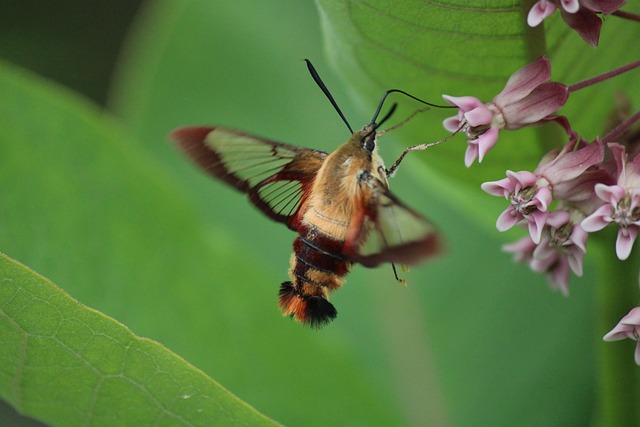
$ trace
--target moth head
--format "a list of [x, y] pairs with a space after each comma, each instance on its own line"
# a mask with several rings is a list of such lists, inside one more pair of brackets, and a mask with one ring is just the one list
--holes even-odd
[[[386, 120], [390, 118], [397, 108], [397, 103], [394, 103], [390, 109], [384, 117], [378, 121], [377, 120], [382, 107], [382, 102], [381, 102], [372, 119], [363, 129], [357, 132], [360, 145], [370, 157], [376, 150], [376, 145], [378, 134], [377, 130]], [[382, 101], [387, 97], [385, 96]]]
[[377, 132], [377, 124], [369, 124], [362, 129], [359, 133], [359, 142], [362, 148], [370, 154], [371, 154], [376, 150]]

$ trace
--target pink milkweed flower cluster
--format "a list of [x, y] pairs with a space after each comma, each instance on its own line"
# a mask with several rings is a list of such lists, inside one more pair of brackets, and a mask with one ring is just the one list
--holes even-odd
[[499, 132], [504, 129], [513, 130], [529, 125], [542, 123], [556, 118], [552, 114], [562, 107], [568, 98], [568, 87], [559, 83], [549, 82], [551, 74], [551, 67], [547, 57], [542, 57], [537, 60], [515, 72], [510, 78], [501, 92], [493, 98], [492, 102], [483, 102], [472, 96], [455, 97], [443, 95], [444, 100], [458, 108], [458, 115], [444, 120], [443, 125], [450, 132], [462, 131], [468, 138], [468, 145], [465, 157], [465, 164], [468, 168], [477, 159], [480, 163], [486, 154], [497, 142]]
[[587, 234], [577, 222], [573, 219], [568, 211], [558, 210], [550, 213], [545, 224], [540, 242], [536, 244], [529, 235], [514, 243], [502, 246], [504, 251], [513, 253], [516, 261], [528, 264], [533, 271], [544, 273], [552, 287], [558, 289], [563, 295], [568, 296], [568, 282], [569, 272], [573, 271], [577, 276], [582, 276], [583, 268], [583, 258], [586, 252]]
[[[501, 232], [517, 227], [525, 228], [528, 232], [524, 238], [502, 247], [504, 251], [512, 253], [516, 261], [528, 264], [533, 271], [545, 274], [551, 286], [568, 297], [570, 273], [582, 276], [589, 234], [609, 226], [617, 228], [616, 253], [620, 260], [628, 259], [640, 231], [640, 148], [631, 149], [638, 140], [638, 133], [622, 140], [626, 145], [614, 142], [640, 120], [640, 111], [620, 123], [603, 138], [588, 143], [571, 127], [567, 118], [556, 113], [563, 107], [571, 93], [640, 67], [639, 60], [570, 86], [550, 81], [551, 67], [547, 57], [542, 57], [514, 72], [503, 89], [489, 103], [472, 96], [443, 96], [446, 102], [458, 108], [457, 115], [443, 120], [443, 127], [454, 134], [461, 132], [468, 138], [464, 162], [468, 168], [476, 161], [480, 162], [496, 144], [501, 131], [554, 122], [565, 131], [568, 142], [560, 149], [553, 150], [543, 156], [534, 170], [506, 171], [506, 178], [484, 183], [480, 187], [491, 195], [505, 198], [508, 207], [497, 217], [496, 228]], [[599, 14], [613, 13], [625, 2], [620, 0], [539, 0], [529, 14], [529, 24], [537, 25], [560, 5], [563, 18], [593, 44], [597, 44], [601, 23]], [[605, 340], [630, 338], [640, 341], [640, 307], [636, 307], [606, 336]], [[615, 14], [640, 22], [640, 16], [621, 11]], [[636, 350], [636, 362], [640, 365], [640, 343]]]
[[[567, 297], [569, 293], [569, 277], [571, 270], [577, 276], [583, 276], [583, 258], [586, 253], [588, 235], [609, 226], [615, 226], [618, 230], [615, 250], [618, 258], [623, 261], [628, 258], [640, 230], [640, 151], [630, 156], [626, 147], [618, 143], [604, 144], [598, 139], [590, 143], [573, 139], [558, 153], [552, 152], [545, 156], [538, 167], [532, 172], [525, 171], [517, 172], [507, 171], [507, 178], [482, 184], [482, 189], [490, 194], [508, 199], [508, 208], [499, 216], [496, 226], [502, 232], [516, 225], [525, 226], [529, 232], [527, 236], [511, 244], [502, 246], [504, 251], [512, 253], [516, 261], [528, 264], [533, 271], [545, 274], [551, 286]], [[638, 341], [635, 353], [635, 361], [640, 366], [640, 307], [636, 307], [618, 323], [616, 327], [604, 337], [605, 342], [629, 338]], [[555, 209], [549, 208], [555, 201]]]
[[588, 43], [595, 48], [598, 44], [602, 23], [601, 15], [608, 15], [615, 12], [625, 4], [627, 0], [538, 0], [533, 6], [528, 13], [527, 22], [529, 26], [534, 27], [538, 26], [543, 20], [550, 16], [559, 8], [562, 18], [568, 26], [574, 30]]
[[[506, 245], [503, 250], [514, 253], [516, 261], [528, 263], [532, 270], [545, 273], [552, 285], [566, 295], [568, 294], [568, 279], [570, 269], [578, 276], [582, 276], [582, 260], [586, 251], [587, 233], [581, 224], [585, 210], [598, 208], [598, 202], [594, 202], [594, 185], [598, 182], [612, 183], [614, 179], [602, 163], [605, 157], [604, 146], [599, 140], [589, 144], [574, 137], [560, 152], [553, 151], [547, 154], [533, 172], [523, 171], [517, 172], [507, 171], [507, 178], [482, 184], [481, 188], [489, 194], [505, 198], [508, 202], [507, 209], [499, 216], [496, 226], [498, 230], [505, 231], [517, 225], [523, 225], [529, 230], [529, 236], [511, 245]], [[559, 202], [559, 206], [553, 211], [550, 206], [554, 200]]]

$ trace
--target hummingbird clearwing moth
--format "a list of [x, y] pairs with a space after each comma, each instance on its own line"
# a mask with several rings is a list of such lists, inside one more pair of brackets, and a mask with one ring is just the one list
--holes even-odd
[[[353, 133], [348, 140], [331, 153], [272, 141], [240, 131], [217, 127], [185, 127], [172, 131], [171, 137], [186, 156], [208, 173], [248, 195], [250, 201], [268, 217], [287, 226], [298, 234], [293, 244], [293, 253], [290, 260], [289, 279], [280, 285], [279, 304], [283, 314], [312, 327], [324, 326], [336, 317], [337, 311], [329, 301], [329, 294], [342, 286], [352, 265], [358, 263], [370, 268], [386, 262], [410, 265], [435, 255], [441, 250], [440, 236], [429, 220], [406, 205], [390, 192], [388, 182], [389, 173], [377, 151], [377, 128], [390, 116], [396, 105], [380, 122], [376, 120], [386, 96], [392, 92], [400, 92], [419, 101], [424, 102], [402, 91], [392, 90], [386, 92], [371, 123]], [[307, 61], [311, 73], [347, 125], [351, 128], [311, 64]]]

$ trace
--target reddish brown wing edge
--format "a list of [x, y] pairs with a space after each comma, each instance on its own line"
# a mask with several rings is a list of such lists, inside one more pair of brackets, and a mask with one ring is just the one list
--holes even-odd
[[[403, 203], [381, 183], [377, 182], [376, 188], [367, 199], [364, 196], [361, 204], [362, 208], [353, 215], [345, 241], [344, 252], [351, 260], [367, 267], [374, 267], [387, 262], [408, 265], [412, 265], [440, 254], [443, 250], [442, 238], [429, 220]], [[378, 233], [381, 240], [386, 240], [383, 230], [380, 205], [382, 198], [386, 204], [390, 204], [422, 225], [425, 232], [420, 239], [405, 241], [399, 244], [382, 245], [379, 251], [368, 254], [361, 254], [360, 250], [372, 233]]]
[[[308, 195], [316, 175], [328, 153], [320, 151], [272, 141], [243, 132], [216, 127], [202, 127], [183, 127], [172, 131], [170, 135], [172, 139], [185, 155], [209, 174], [227, 183], [238, 190], [248, 194], [251, 202], [270, 218], [278, 222], [285, 223], [291, 230], [297, 230], [299, 224], [298, 209], [289, 215], [284, 215], [273, 210], [266, 201], [261, 198], [259, 191], [261, 187], [276, 181], [298, 181], [301, 185], [301, 198], [296, 205], [301, 206], [303, 201]], [[250, 139], [257, 143], [273, 147], [280, 147], [290, 151], [295, 154], [291, 161], [283, 165], [279, 170], [255, 185], [251, 185], [248, 180], [240, 177], [226, 167], [221, 155], [206, 144], [206, 138], [213, 130], [220, 130]]]

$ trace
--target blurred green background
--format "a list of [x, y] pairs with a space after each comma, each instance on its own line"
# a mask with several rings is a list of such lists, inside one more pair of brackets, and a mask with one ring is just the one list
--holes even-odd
[[[594, 397], [594, 341], [592, 314], [593, 281], [588, 259], [585, 278], [573, 279], [570, 299], [549, 291], [544, 279], [515, 264], [499, 250], [506, 237], [497, 233], [485, 216], [497, 217], [503, 204], [497, 200], [489, 214], [479, 218], [471, 203], [451, 196], [461, 194], [415, 160], [407, 160], [391, 184], [395, 193], [432, 219], [448, 241], [445, 256], [408, 272], [408, 289], [398, 286], [388, 265], [372, 270], [355, 266], [345, 287], [331, 299], [340, 313], [336, 322], [321, 331], [309, 330], [279, 315], [276, 302], [279, 283], [285, 279], [294, 234], [260, 215], [241, 195], [195, 170], [167, 141], [167, 134], [175, 127], [192, 124], [215, 124], [244, 130], [276, 140], [331, 151], [350, 135], [307, 73], [302, 58], [311, 59], [354, 127], [368, 122], [375, 106], [356, 99], [346, 82], [354, 78], [327, 61], [317, 6], [311, 1], [282, 0], [278, 2], [181, 0], [86, 2], [20, 2], [12, 0], [0, 4], [0, 57], [66, 89], [51, 94], [104, 110], [105, 120], [123, 136], [122, 142], [74, 140], [77, 123], [59, 123], [52, 129], [39, 122], [14, 124], [19, 130], [4, 133], [4, 183], [8, 185], [0, 197], [0, 250], [43, 274], [83, 303], [118, 319], [139, 335], [160, 341], [263, 413], [287, 425], [451, 425], [536, 426], [588, 424]], [[382, 153], [389, 164], [409, 142], [392, 133], [383, 138]], [[450, 89], [434, 75], [428, 82], [433, 92], [417, 95], [436, 102]], [[431, 110], [432, 120], [441, 121], [449, 113]], [[15, 148], [11, 134], [27, 142]], [[459, 142], [457, 162], [462, 165], [463, 146]], [[394, 79], [386, 88], [403, 84]]]

